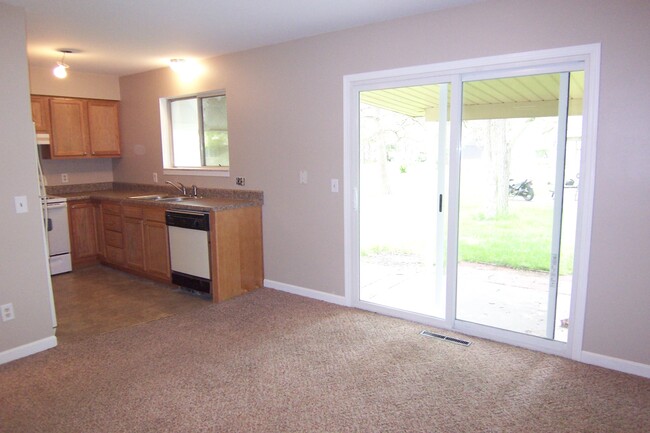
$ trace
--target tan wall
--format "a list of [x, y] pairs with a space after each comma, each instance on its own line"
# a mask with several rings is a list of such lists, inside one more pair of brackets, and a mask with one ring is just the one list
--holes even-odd
[[99, 74], [76, 71], [74, 67], [74, 60], [69, 58], [67, 62], [71, 64], [68, 77], [64, 79], [59, 79], [54, 76], [52, 72], [55, 62], [53, 62], [52, 68], [32, 66], [29, 68], [30, 90], [32, 94], [89, 98], [120, 100], [119, 78], [113, 75]]
[[[650, 364], [650, 316], [646, 311], [650, 301], [649, 279], [650, 233], [648, 228], [650, 171], [650, 121], [650, 82], [638, 77], [650, 69], [650, 59], [644, 47], [650, 46], [650, 7], [646, 1], [549, 0], [545, 1], [506, 0], [490, 2], [344, 31], [211, 59], [205, 63], [206, 74], [193, 85], [180, 85], [167, 69], [120, 78], [125, 156], [114, 165], [115, 180], [150, 183], [151, 172], [162, 172], [158, 110], [158, 97], [223, 88], [227, 89], [233, 176], [246, 176], [247, 187], [265, 190], [264, 216], [265, 270], [268, 279], [334, 294], [344, 294], [343, 195], [329, 193], [329, 178], [343, 178], [343, 75], [354, 73], [502, 54], [602, 42], [601, 99], [594, 218], [584, 349], [595, 353]], [[234, 177], [226, 178], [179, 178], [188, 183], [221, 187], [234, 187]], [[309, 171], [309, 184], [297, 183], [300, 169]], [[132, 151], [137, 144], [146, 150], [140, 157]]]
[[[29, 71], [30, 83], [30, 93], [35, 94], [58, 96], [120, 100], [119, 77], [111, 75], [98, 74], [75, 71], [72, 65], [66, 79], [57, 79], [52, 73], [52, 68], [36, 67], [30, 67]], [[64, 173], [68, 174], [69, 184], [76, 184], [106, 182], [113, 182], [112, 159], [93, 159], [91, 160], [42, 160], [43, 169], [48, 185], [62, 185], [61, 174]], [[73, 65], [73, 59], [68, 62]]]
[[[0, 238], [2, 242], [2, 251], [0, 255], [0, 304], [13, 303], [16, 319], [0, 323], [0, 353], [53, 336], [54, 334], [50, 311], [49, 292], [44, 239], [42, 233], [42, 226], [33, 128], [31, 118], [27, 65], [24, 16], [23, 10], [0, 2], [0, 58], [5, 59], [0, 70], [0, 92], [2, 99], [0, 106], [0, 150], [3, 156], [0, 160], [0, 222]], [[14, 196], [27, 196], [28, 213], [17, 214], [14, 209]]]
[[[92, 183], [113, 182], [113, 178], [112, 159], [98, 158], [97, 159], [79, 160], [72, 159], [64, 160], [57, 160], [45, 159], [41, 160], [42, 169], [48, 186], [61, 185], [68, 185]], [[68, 174], [68, 183], [63, 183], [61, 174]]]

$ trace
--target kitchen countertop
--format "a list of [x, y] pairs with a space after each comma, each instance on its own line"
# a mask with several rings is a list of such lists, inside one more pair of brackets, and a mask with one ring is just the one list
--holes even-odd
[[96, 191], [90, 191], [49, 194], [48, 195], [67, 198], [68, 202], [78, 201], [91, 199], [112, 201], [125, 205], [139, 205], [159, 207], [170, 209], [188, 209], [204, 211], [223, 211], [233, 209], [255, 206], [261, 206], [261, 202], [254, 200], [247, 200], [224, 198], [208, 197], [204, 197], [176, 202], [129, 198], [131, 197], [151, 194], [174, 195], [174, 194], [151, 192], [144, 192], [140, 190], [100, 190]]

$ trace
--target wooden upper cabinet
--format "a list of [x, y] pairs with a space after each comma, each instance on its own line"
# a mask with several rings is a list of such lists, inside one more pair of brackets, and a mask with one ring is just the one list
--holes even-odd
[[50, 120], [49, 101], [49, 97], [45, 96], [36, 96], [32, 95], [31, 98], [31, 102], [32, 118], [35, 125], [35, 129], [37, 133], [50, 133]]
[[59, 157], [86, 157], [89, 153], [88, 124], [86, 110], [86, 104], [84, 100], [63, 98], [50, 98], [51, 127], [51, 137], [52, 155], [54, 158]]
[[93, 100], [87, 100], [88, 122], [88, 126], [90, 141], [91, 154], [94, 156], [120, 156], [119, 116], [118, 111], [119, 102], [115, 101]]
[[[121, 155], [119, 129], [119, 101], [49, 97], [51, 154], [53, 158], [119, 157]], [[33, 114], [35, 109], [32, 107]]]

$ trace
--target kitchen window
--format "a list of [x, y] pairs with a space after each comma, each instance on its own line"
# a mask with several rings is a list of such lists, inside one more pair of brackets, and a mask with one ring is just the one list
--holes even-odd
[[179, 174], [228, 176], [229, 172], [229, 149], [227, 119], [226, 96], [224, 92], [213, 92], [205, 94], [193, 95], [174, 98], [162, 98], [160, 103], [161, 113], [162, 137], [164, 168], [170, 174]]

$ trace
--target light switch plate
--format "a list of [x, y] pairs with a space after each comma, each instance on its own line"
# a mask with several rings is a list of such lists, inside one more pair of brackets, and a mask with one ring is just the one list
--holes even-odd
[[8, 303], [0, 306], [0, 312], [2, 319], [3, 322], [10, 321], [8, 320], [13, 320], [15, 317], [14, 313], [13, 304], [12, 303]]
[[27, 213], [28, 211], [27, 197], [25, 196], [16, 196], [15, 198], [14, 196], [15, 202], [15, 207], [16, 213]]

